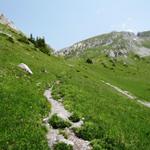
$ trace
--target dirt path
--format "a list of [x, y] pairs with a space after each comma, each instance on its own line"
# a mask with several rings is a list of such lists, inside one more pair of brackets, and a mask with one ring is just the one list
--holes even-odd
[[143, 100], [138, 100], [138, 98], [132, 94], [130, 92], [126, 91], [123, 90], [118, 87], [111, 84], [102, 80], [103, 83], [111, 87], [120, 93], [124, 95], [130, 99], [135, 100], [139, 103], [145, 106], [150, 108], [150, 102], [142, 101]]
[[53, 99], [51, 94], [51, 90], [46, 90], [44, 94], [44, 95], [47, 99], [48, 101], [51, 105], [51, 109], [50, 116], [54, 114], [56, 114], [60, 117], [66, 120], [66, 118], [67, 120], [69, 116], [70, 118], [71, 113], [66, 110], [62, 104], [62, 103], [59, 102]]
[[67, 128], [64, 130], [65, 132], [68, 136], [68, 137], [66, 140], [64, 136], [60, 134], [58, 129], [54, 129], [49, 125], [48, 121], [50, 117], [54, 114], [56, 114], [60, 117], [65, 120], [69, 120], [68, 118], [70, 117], [71, 113], [67, 111], [61, 103], [53, 99], [51, 93], [51, 89], [44, 91], [44, 96], [46, 97], [48, 101], [51, 105], [51, 111], [49, 115], [49, 117], [45, 118], [44, 121], [46, 125], [48, 130], [47, 137], [48, 142], [49, 146], [49, 147], [53, 149], [53, 145], [59, 142], [63, 142], [67, 144], [69, 144], [73, 146], [73, 150], [91, 150], [90, 142], [88, 141], [86, 141], [77, 137], [71, 129], [73, 127], [81, 127], [82, 124], [83, 126], [83, 122], [82, 120], [76, 123], [74, 123], [70, 121], [72, 125], [70, 128]]

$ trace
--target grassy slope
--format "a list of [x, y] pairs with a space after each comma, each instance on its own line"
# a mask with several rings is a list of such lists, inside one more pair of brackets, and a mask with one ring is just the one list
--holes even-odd
[[106, 130], [106, 134], [115, 139], [119, 139], [125, 144], [127, 149], [141, 149], [145, 150], [150, 148], [149, 137], [150, 139], [150, 128], [149, 130], [150, 121], [149, 117], [150, 113], [149, 109], [135, 102], [130, 100], [113, 89], [108, 86], [103, 84], [100, 80], [105, 80], [122, 88], [130, 91], [141, 98], [145, 98], [146, 100], [149, 98], [149, 94], [148, 90], [149, 86], [149, 82], [148, 80], [150, 71], [146, 71], [150, 66], [150, 65], [146, 63], [149, 59], [143, 61], [143, 62], [135, 61], [137, 66], [141, 67], [138, 72], [132, 64], [128, 69], [119, 63], [115, 65], [117, 65], [114, 70], [114, 71], [108, 68], [104, 68], [100, 63], [92, 64], [84, 64], [80, 61], [69, 61], [72, 66], [67, 73], [60, 77], [60, 81], [62, 81], [60, 85], [55, 86], [54, 95], [58, 100], [61, 96], [65, 99], [64, 103], [67, 108], [71, 111], [75, 111], [81, 114], [81, 116], [85, 117], [86, 122], [92, 121], [98, 125], [105, 124], [103, 128]]
[[[139, 93], [134, 88], [136, 83], [141, 83], [139, 90], [146, 91], [141, 85], [145, 85], [149, 74], [144, 76], [146, 78], [142, 79], [137, 74], [138, 82], [133, 80], [135, 76], [129, 73], [125, 67], [121, 72], [119, 65], [116, 69], [115, 73], [109, 69], [104, 68], [98, 63], [93, 65], [89, 65], [76, 61], [69, 61], [65, 62], [64, 60], [50, 56], [50, 57], [38, 51], [36, 51], [32, 44], [28, 45], [28, 44], [18, 42], [16, 39], [14, 44], [9, 41], [7, 36], [0, 35], [0, 101], [1, 99], [0, 108], [0, 149], [48, 149], [47, 142], [45, 138], [44, 139], [46, 133], [42, 125], [42, 119], [48, 112], [48, 105], [43, 97], [44, 89], [48, 87], [54, 80], [59, 80], [62, 82], [54, 87], [53, 95], [58, 99], [60, 97], [64, 97], [64, 103], [67, 108], [72, 111], [76, 111], [84, 117], [86, 122], [93, 122], [97, 125], [104, 124], [103, 128], [106, 130], [106, 134], [116, 139], [120, 139], [125, 144], [128, 149], [141, 149], [145, 150], [150, 148], [149, 137], [150, 139], [150, 128], [149, 130], [150, 122], [149, 116], [150, 114], [150, 110], [141, 105], [129, 100], [109, 87], [103, 84], [100, 80], [103, 79], [121, 87], [126, 87], [134, 93]], [[32, 70], [34, 74], [32, 76], [28, 75], [16, 66], [22, 62], [27, 64]], [[5, 32], [10, 32], [15, 37], [19, 38], [20, 36], [9, 30], [6, 27], [0, 26], [0, 29], [4, 28]], [[131, 85], [126, 86], [126, 82], [128, 78], [130, 79]], [[145, 94], [147, 99], [148, 95], [148, 92], [139, 94], [141, 97]], [[123, 79], [124, 74], [130, 76]], [[135, 74], [136, 70], [132, 73]]]
[[105, 69], [100, 65], [96, 65], [96, 66], [92, 68], [102, 74], [102, 79], [103, 79], [125, 90], [127, 90], [129, 91], [139, 98], [139, 99], [147, 101], [150, 101], [150, 87], [149, 89], [150, 83], [150, 79], [149, 81], [150, 73], [150, 59], [149, 57], [142, 60], [134, 60], [134, 63], [127, 66], [123, 66], [118, 63], [116, 63], [116, 67], [114, 67], [114, 70], [113, 70], [106, 68]]
[[[44, 150], [48, 149], [47, 142], [45, 138], [46, 131], [42, 126], [42, 120], [46, 114], [46, 117], [50, 108], [43, 96], [44, 90], [51, 82], [57, 78], [56, 75], [60, 72], [65, 68], [63, 61], [60, 63], [59, 59], [52, 57], [47, 56], [34, 48], [32, 44], [29, 45], [24, 43], [18, 42], [15, 38], [19, 38], [22, 36], [15, 33], [9, 29], [1, 25], [0, 29], [8, 33], [8, 32], [15, 37], [14, 43], [10, 42], [7, 36], [0, 34], [0, 101], [1, 99], [0, 108], [0, 115], [1, 113], [0, 122], [0, 149], [40, 149], [38, 150], [44, 149]], [[25, 63], [30, 67], [34, 74], [31, 76], [27, 74], [16, 66], [21, 63]]]
[[[150, 87], [150, 79], [149, 81], [150, 73], [150, 57], [140, 58], [142, 59], [139, 58], [135, 55], [131, 54], [130, 59], [120, 58], [116, 61], [113, 61], [114, 63], [107, 58], [102, 52], [105, 48], [106, 47], [103, 48], [90, 49], [86, 50], [80, 57], [83, 59], [78, 58], [78, 61], [85, 62], [87, 58], [91, 58], [93, 60], [94, 64], [95, 65], [90, 66], [90, 69], [101, 75], [101, 79], [103, 79], [125, 90], [127, 90], [129, 91], [142, 100], [149, 101], [150, 101], [150, 93], [149, 95], [150, 90], [149, 85]], [[102, 64], [102, 63], [106, 65], [106, 69]], [[76, 58], [73, 58], [75, 62], [76, 60], [77, 62]], [[122, 64], [126, 61], [126, 65]], [[109, 49], [109, 47], [106, 48]]]

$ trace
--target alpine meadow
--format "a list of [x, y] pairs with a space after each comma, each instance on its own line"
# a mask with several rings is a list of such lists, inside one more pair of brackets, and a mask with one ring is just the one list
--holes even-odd
[[38, 37], [31, 35], [29, 36], [19, 29], [2, 14], [0, 17], [0, 150], [93, 150], [150, 150], [150, 31], [140, 31], [136, 33], [129, 31], [113, 31], [108, 33], [102, 34], [83, 40], [65, 48], [57, 50], [48, 45], [43, 35]]

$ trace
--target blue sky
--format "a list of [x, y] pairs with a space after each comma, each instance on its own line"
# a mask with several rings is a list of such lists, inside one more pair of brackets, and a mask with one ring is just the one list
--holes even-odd
[[72, 44], [76, 42], [87, 38], [93, 36], [108, 32], [115, 30], [123, 30], [137, 32], [137, 31], [150, 30], [150, 0], [0, 0], [0, 12], [4, 13], [7, 17], [15, 22], [15, 25], [25, 33], [28, 34], [33, 33], [36, 37], [37, 35], [45, 37], [48, 44], [57, 49], [63, 48]]

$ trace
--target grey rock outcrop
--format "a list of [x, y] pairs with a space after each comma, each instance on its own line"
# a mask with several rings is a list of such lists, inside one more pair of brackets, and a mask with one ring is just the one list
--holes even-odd
[[[149, 32], [145, 32], [138, 35], [137, 35], [131, 32], [110, 32], [112, 33], [105, 34], [84, 40], [74, 44], [72, 46], [65, 48], [61, 50], [56, 53], [57, 55], [70, 56], [70, 57], [79, 56], [83, 54], [88, 49], [100, 49], [101, 53], [103, 53], [112, 58], [117, 57], [124, 56], [126, 59], [129, 54], [130, 53], [134, 53], [140, 56], [141, 57], [149, 56], [150, 54], [150, 49], [143, 46], [143, 42], [145, 39], [145, 37], [143, 37], [143, 34], [145, 35], [146, 33], [146, 41], [148, 38], [149, 42], [150, 40]], [[142, 36], [140, 35], [142, 34]]]

